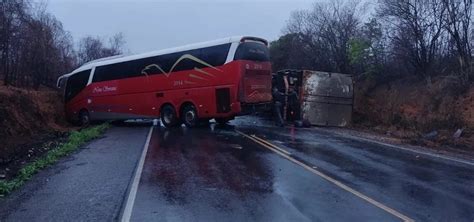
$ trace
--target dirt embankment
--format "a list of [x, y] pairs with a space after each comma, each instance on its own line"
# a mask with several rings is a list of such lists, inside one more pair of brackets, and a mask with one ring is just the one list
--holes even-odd
[[[419, 80], [405, 79], [385, 84], [379, 85], [367, 80], [356, 83], [355, 108], [355, 127], [366, 128], [407, 140], [412, 143], [437, 147], [445, 145], [474, 151], [474, 83], [467, 87], [462, 87], [453, 77], [436, 78], [431, 84]], [[457, 130], [459, 135], [454, 136]]]
[[56, 91], [45, 88], [36, 91], [23, 89], [12, 87], [5, 87], [0, 81], [0, 168], [9, 165], [13, 162], [18, 161], [24, 162], [43, 152], [44, 143], [55, 141], [59, 137], [64, 137], [66, 132], [72, 127], [65, 121], [63, 114], [63, 105], [61, 99], [61, 95]]

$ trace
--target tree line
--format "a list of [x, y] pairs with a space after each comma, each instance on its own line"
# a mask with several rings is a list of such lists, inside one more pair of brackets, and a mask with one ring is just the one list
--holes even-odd
[[58, 76], [69, 72], [83, 63], [99, 58], [116, 55], [123, 53], [124, 39], [121, 33], [115, 35], [106, 41], [99, 37], [88, 36], [80, 40], [77, 47], [70, 33], [64, 29], [62, 23], [51, 14], [46, 11], [46, 5], [28, 0], [1, 0], [0, 5], [0, 76], [4, 85], [11, 85], [19, 87], [32, 88], [38, 89], [41, 85], [49, 87], [54, 87]]
[[371, 1], [343, 0], [335, 0], [324, 2], [316, 2], [311, 9], [295, 11], [291, 14], [283, 35], [277, 40], [272, 42], [270, 48], [274, 69], [311, 69], [324, 71], [348, 73], [352, 74], [357, 78], [374, 78], [379, 81], [388, 81], [406, 76], [413, 76], [431, 83], [433, 77], [440, 76], [453, 76], [463, 85], [469, 85], [474, 79], [473, 49], [474, 43], [474, 31], [472, 17], [472, 0], [385, 0]]

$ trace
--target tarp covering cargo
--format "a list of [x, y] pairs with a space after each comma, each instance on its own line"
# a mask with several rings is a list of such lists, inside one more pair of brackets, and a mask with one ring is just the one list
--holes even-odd
[[301, 98], [302, 103], [301, 108], [301, 114], [303, 119], [307, 119], [314, 125], [341, 126], [346, 126], [351, 123], [352, 118], [353, 98], [353, 85], [352, 78], [350, 75], [334, 73], [311, 71], [304, 71], [303, 76]]

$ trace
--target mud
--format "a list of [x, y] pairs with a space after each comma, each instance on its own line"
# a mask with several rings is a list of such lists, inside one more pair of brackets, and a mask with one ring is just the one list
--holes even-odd
[[61, 142], [66, 136], [68, 131], [75, 128], [67, 123], [64, 117], [62, 100], [59, 92], [46, 88], [41, 88], [37, 90], [22, 89], [14, 87], [8, 87], [1, 85], [0, 88], [0, 176], [8, 178], [15, 174], [18, 169], [25, 164], [37, 158], [56, 144]]

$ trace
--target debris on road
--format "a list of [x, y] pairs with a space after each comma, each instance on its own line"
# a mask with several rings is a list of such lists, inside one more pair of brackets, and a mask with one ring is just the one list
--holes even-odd
[[424, 139], [433, 140], [435, 140], [438, 136], [439, 132], [438, 134], [438, 131], [435, 130], [431, 132], [424, 135], [423, 136]]
[[457, 129], [455, 133], [453, 134], [453, 138], [457, 139], [461, 137], [464, 131], [464, 127], [463, 129]]

